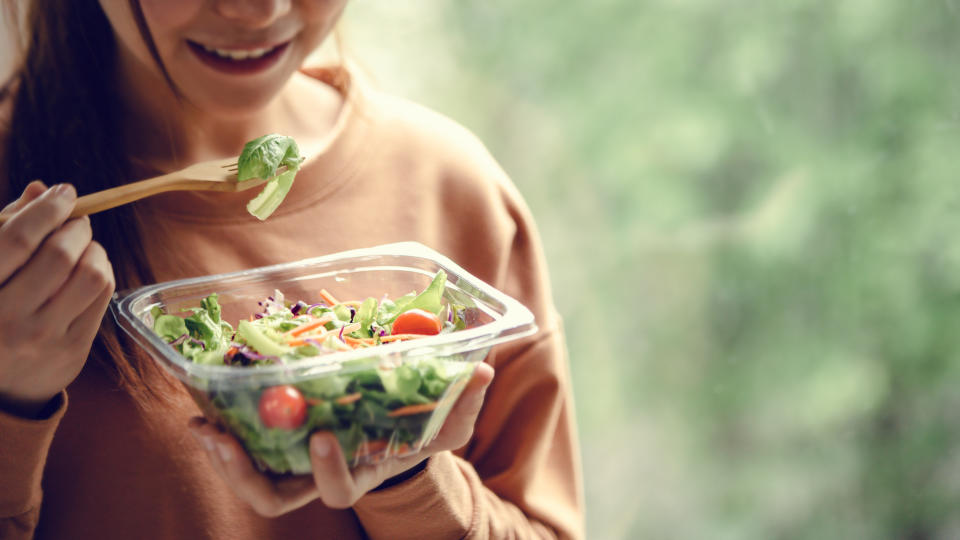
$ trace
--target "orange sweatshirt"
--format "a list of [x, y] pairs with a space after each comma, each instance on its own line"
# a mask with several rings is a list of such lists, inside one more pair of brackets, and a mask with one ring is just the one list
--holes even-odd
[[[562, 327], [551, 300], [544, 259], [531, 216], [514, 186], [476, 138], [448, 119], [410, 103], [378, 93], [348, 76], [338, 89], [347, 98], [326, 151], [305, 166], [286, 201], [266, 222], [259, 222], [244, 210], [251, 193], [231, 194], [185, 192], [166, 194], [137, 203], [139, 227], [158, 281], [243, 269], [402, 240], [419, 241], [450, 257], [473, 274], [520, 300], [534, 312], [540, 329], [536, 335], [494, 349], [486, 360], [497, 370], [472, 440], [465, 448], [432, 456], [423, 472], [399, 484], [365, 495], [349, 510], [332, 510], [317, 501], [279, 518], [262, 518], [233, 494], [220, 479], [185, 426], [190, 417], [201, 413], [184, 390], [162, 409], [142, 410], [92, 361], [60, 398], [60, 406], [48, 419], [28, 420], [0, 412], [0, 538], [119, 539], [409, 538], [579, 538], [583, 536], [582, 486], [570, 383]], [[310, 75], [332, 82], [331, 71], [311, 70]]]

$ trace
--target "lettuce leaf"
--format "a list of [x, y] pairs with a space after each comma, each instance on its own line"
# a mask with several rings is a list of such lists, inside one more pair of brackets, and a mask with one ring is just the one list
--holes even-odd
[[269, 179], [275, 176], [279, 167], [284, 166], [293, 171], [298, 170], [303, 159], [300, 154], [299, 148], [294, 140], [290, 137], [277, 134], [267, 134], [247, 143], [238, 159], [238, 180], [242, 181], [256, 178]]
[[262, 221], [269, 217], [283, 201], [291, 189], [296, 172], [295, 170], [288, 170], [288, 171], [270, 179], [265, 186], [262, 192], [249, 202], [246, 207], [249, 213]]
[[392, 322], [401, 314], [406, 311], [418, 308], [438, 315], [442, 308], [441, 300], [446, 284], [446, 273], [439, 269], [429, 286], [418, 295], [411, 293], [399, 298], [392, 303], [386, 301], [381, 304], [381, 313], [378, 318], [381, 325], [385, 325]]
[[[238, 182], [256, 178], [266, 179], [267, 183], [259, 194], [247, 204], [247, 210], [260, 220], [264, 220], [271, 215], [282, 202], [291, 189], [296, 174], [303, 160], [296, 142], [291, 137], [275, 134], [267, 134], [247, 143], [238, 159]], [[285, 172], [277, 174], [279, 167], [287, 167]]]
[[259, 329], [253, 324], [245, 320], [241, 320], [238, 324], [237, 336], [241, 338], [251, 347], [262, 354], [279, 357], [292, 352], [292, 348], [281, 344], [278, 340], [271, 339], [263, 330]]
[[155, 333], [169, 342], [175, 340], [187, 332], [187, 329], [183, 319], [173, 315], [162, 314], [156, 317], [153, 329]]

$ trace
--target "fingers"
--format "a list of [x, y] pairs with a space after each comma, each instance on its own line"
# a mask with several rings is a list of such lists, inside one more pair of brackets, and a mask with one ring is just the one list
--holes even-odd
[[488, 364], [481, 362], [477, 366], [471, 378], [451, 410], [436, 438], [426, 448], [432, 453], [444, 450], [453, 450], [459, 448], [468, 443], [473, 433], [474, 426], [482, 408], [486, 391], [494, 377], [494, 369]]
[[0, 253], [5, 254], [0, 260], [0, 283], [6, 282], [18, 268], [25, 264], [47, 236], [65, 222], [74, 207], [76, 199], [76, 192], [73, 187], [67, 184], [60, 184], [49, 189], [41, 195], [27, 203], [6, 222], [0, 228]]
[[407, 470], [436, 452], [458, 448], [468, 443], [481, 408], [486, 390], [494, 376], [494, 368], [482, 362], [477, 367], [446, 420], [437, 438], [420, 452], [401, 458], [393, 458], [370, 465], [349, 469], [336, 437], [330, 432], [317, 432], [310, 439], [312, 470], [319, 496], [326, 506], [339, 509], [351, 507], [361, 496], [391, 477]]
[[357, 487], [347, 465], [336, 436], [330, 432], [318, 432], [310, 437], [310, 454], [312, 466], [313, 478], [320, 497], [326, 506], [337, 509], [349, 508], [355, 502], [356, 498]]
[[479, 389], [486, 389], [493, 380], [496, 372], [492, 366], [484, 362], [480, 362], [475, 369], [475, 370], [467, 387], [473, 386]]
[[249, 504], [259, 514], [266, 517], [275, 517], [291, 511], [308, 503], [317, 498], [317, 491], [312, 478], [308, 476], [285, 478], [274, 482], [257, 470], [243, 449], [234, 437], [221, 432], [214, 426], [202, 418], [193, 418], [189, 425], [191, 432], [203, 447], [214, 468], [221, 477], [240, 498]]
[[268, 505], [262, 503], [273, 498], [272, 486], [265, 476], [258, 474], [238, 443], [233, 437], [221, 432], [209, 423], [205, 423], [196, 431], [216, 470], [231, 487], [235, 493], [259, 511]]
[[89, 329], [98, 327], [114, 289], [114, 276], [112, 268], [105, 251], [99, 243], [91, 241], [75, 265], [63, 286], [44, 303], [37, 312], [39, 320], [50, 321], [63, 327], [70, 338], [91, 333]]
[[100, 293], [83, 311], [76, 316], [66, 329], [65, 334], [68, 343], [86, 346], [92, 342], [101, 323], [114, 291], [113, 283], [111, 281]]
[[6, 215], [15, 213], [27, 203], [40, 196], [43, 192], [47, 190], [47, 186], [42, 181], [36, 180], [28, 184], [19, 198], [9, 204], [0, 211], [0, 215]]
[[312, 469], [314, 480], [319, 497], [328, 508], [341, 509], [351, 507], [362, 496], [388, 479], [405, 471], [429, 457], [429, 453], [422, 452], [401, 458], [392, 458], [372, 464], [349, 469], [337, 439], [332, 432], [318, 432], [311, 436], [310, 445]]
[[[81, 266], [75, 267], [90, 244], [92, 235], [89, 219], [85, 217], [69, 221], [45, 239], [40, 247], [29, 260], [7, 283], [0, 295], [0, 302], [12, 302], [27, 313], [32, 313], [57, 292], [74, 272], [84, 273], [85, 268]], [[95, 295], [103, 288], [98, 287], [91, 292]], [[75, 315], [78, 310], [72, 310], [71, 315]], [[84, 303], [80, 308], [84, 308], [88, 303]]]

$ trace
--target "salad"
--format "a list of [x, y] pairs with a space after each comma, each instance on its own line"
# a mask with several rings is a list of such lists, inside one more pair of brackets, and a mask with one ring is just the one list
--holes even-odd
[[446, 290], [446, 274], [440, 269], [425, 290], [400, 297], [341, 301], [324, 289], [315, 303], [287, 301], [279, 290], [261, 302], [259, 310], [234, 326], [222, 318], [217, 293], [204, 297], [185, 318], [153, 308], [153, 330], [190, 362], [256, 370], [259, 366], [284, 365], [328, 356], [340, 368], [311, 379], [298, 379], [258, 388], [209, 390], [205, 400], [229, 430], [239, 438], [260, 468], [278, 473], [306, 474], [311, 469], [307, 442], [312, 431], [329, 430], [336, 434], [348, 463], [355, 465], [414, 452], [434, 435], [475, 366], [472, 362], [442, 357], [414, 357], [396, 366], [375, 357], [339, 362], [333, 353], [388, 346], [392, 344], [466, 329], [465, 310]]
[[[238, 159], [238, 182], [258, 178], [268, 180], [263, 189], [247, 206], [248, 212], [262, 221], [272, 214], [284, 199], [291, 188], [296, 174], [304, 160], [296, 143], [291, 137], [275, 134], [267, 134], [246, 143]], [[281, 172], [277, 173], [281, 167], [286, 168]]]

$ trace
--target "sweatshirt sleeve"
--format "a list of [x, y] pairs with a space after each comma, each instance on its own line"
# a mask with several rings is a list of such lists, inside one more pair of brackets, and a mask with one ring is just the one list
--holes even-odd
[[561, 321], [553, 308], [546, 268], [532, 220], [518, 195], [506, 186], [505, 193], [513, 234], [503, 246], [495, 268], [486, 274], [491, 283], [528, 306], [534, 312], [540, 330], [535, 335], [493, 348], [487, 360], [496, 370], [470, 444], [454, 452], [437, 454], [430, 459], [425, 470], [403, 483], [365, 495], [353, 506], [368, 535], [373, 539], [426, 538], [580, 538], [584, 537], [582, 483], [567, 353]]
[[44, 419], [30, 420], [0, 411], [0, 484], [3, 488], [0, 492], [0, 539], [31, 539], [38, 522], [42, 498], [41, 482], [48, 452], [55, 432], [64, 414], [67, 404], [66, 392], [61, 392], [54, 412]]

